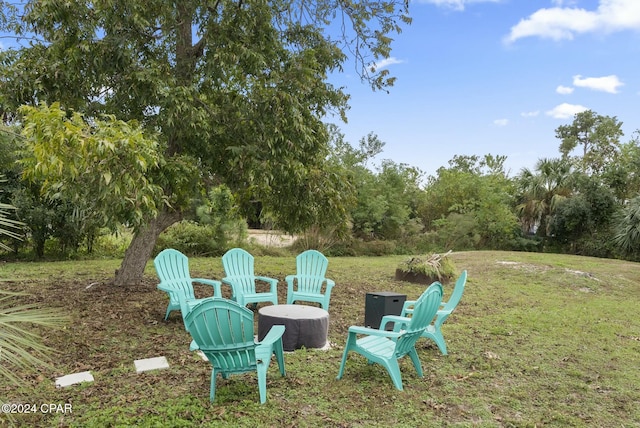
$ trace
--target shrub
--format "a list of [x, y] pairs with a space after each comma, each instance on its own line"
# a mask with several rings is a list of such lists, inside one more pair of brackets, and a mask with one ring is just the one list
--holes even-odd
[[381, 256], [394, 254], [397, 246], [396, 241], [392, 240], [374, 240], [370, 241], [365, 241], [361, 243], [361, 254], [365, 256]]
[[160, 235], [156, 244], [156, 250], [160, 249], [171, 248], [178, 250], [188, 256], [220, 256], [227, 250], [229, 245], [226, 239], [222, 239], [218, 228], [213, 225], [200, 225], [192, 221], [182, 221], [171, 226]]
[[339, 257], [341, 256], [354, 257], [359, 255], [358, 245], [359, 241], [353, 238], [342, 240], [334, 244], [323, 252], [327, 257]]
[[425, 256], [414, 256], [402, 262], [398, 265], [397, 270], [406, 274], [423, 275], [427, 277], [436, 279], [439, 281], [446, 281], [452, 278], [456, 275], [456, 268], [454, 262], [447, 256], [451, 253], [449, 252], [443, 255], [432, 253]]
[[132, 231], [124, 227], [120, 227], [114, 232], [112, 232], [107, 229], [101, 229], [98, 233], [93, 244], [92, 253], [93, 257], [105, 257], [122, 258], [133, 237]]

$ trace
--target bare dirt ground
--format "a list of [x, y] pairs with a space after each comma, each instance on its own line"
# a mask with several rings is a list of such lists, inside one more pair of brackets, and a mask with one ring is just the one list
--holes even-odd
[[249, 235], [248, 241], [253, 241], [258, 244], [269, 247], [285, 247], [291, 245], [295, 241], [296, 237], [292, 235], [284, 234], [282, 232], [273, 230], [274, 231], [251, 229], [248, 231]]

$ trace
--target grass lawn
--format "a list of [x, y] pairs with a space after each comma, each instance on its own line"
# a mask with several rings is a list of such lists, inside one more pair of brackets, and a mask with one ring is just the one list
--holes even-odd
[[[342, 381], [336, 378], [349, 325], [363, 325], [365, 292], [394, 290], [415, 299], [426, 287], [393, 280], [396, 265], [405, 257], [353, 258], [330, 258], [328, 276], [336, 281], [330, 305], [330, 350], [299, 350], [285, 355], [287, 377], [280, 377], [274, 360], [268, 370], [267, 403], [260, 406], [255, 372], [218, 380], [215, 403], [209, 403], [210, 365], [188, 350], [190, 339], [177, 312], [163, 322], [168, 297], [154, 287], [158, 283], [150, 262], [144, 285], [117, 289], [107, 284], [119, 262], [114, 260], [46, 263], [0, 263], [0, 289], [31, 293], [21, 300], [58, 308], [70, 317], [66, 329], [37, 330], [46, 344], [55, 349], [50, 369], [18, 374], [24, 381], [19, 389], [0, 380], [0, 401], [14, 403], [72, 405], [72, 412], [13, 415], [16, 426], [100, 426], [375, 427], [462, 426], [495, 427], [623, 427], [640, 426], [640, 264], [621, 261], [560, 255], [504, 252], [465, 252], [452, 255], [458, 269], [468, 269], [468, 282], [462, 301], [442, 328], [450, 355], [442, 356], [433, 343], [421, 339], [417, 346], [426, 377], [418, 378], [408, 358], [400, 361], [405, 391], [397, 391], [382, 366], [368, 365], [362, 356], [350, 354]], [[285, 276], [296, 271], [293, 257], [256, 257], [256, 273], [280, 279], [280, 303], [286, 302]], [[220, 258], [191, 258], [192, 277], [220, 278], [223, 274]], [[133, 360], [165, 355], [171, 368], [136, 375]], [[55, 389], [54, 380], [57, 376], [90, 370], [96, 382]], [[198, 285], [195, 293], [202, 298], [211, 292]], [[9, 423], [5, 415], [0, 415], [0, 426]], [[445, 299], [454, 285], [446, 284]]]

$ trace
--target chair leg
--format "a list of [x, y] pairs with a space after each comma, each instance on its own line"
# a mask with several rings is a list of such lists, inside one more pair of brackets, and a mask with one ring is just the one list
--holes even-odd
[[257, 365], [257, 373], [259, 390], [260, 400], [261, 404], [265, 404], [267, 396], [266, 395], [266, 379], [268, 364], [267, 362], [262, 362]]
[[185, 329], [185, 331], [189, 332], [188, 327], [186, 323], [185, 315], [182, 315], [183, 322]]
[[388, 372], [392, 380], [394, 385], [398, 390], [402, 391], [403, 389], [401, 374], [397, 358], [392, 359], [384, 362], [383, 365]]
[[443, 355], [448, 355], [446, 344], [442, 333], [440, 329], [436, 327], [434, 338], [438, 347]]
[[286, 374], [283, 349], [282, 338], [279, 338], [274, 344], [274, 351], [281, 375], [285, 377]]
[[337, 379], [341, 379], [343, 375], [349, 349], [350, 349], [351, 341], [351, 335], [348, 336], [347, 342], [345, 346], [341, 363], [338, 374]]
[[422, 336], [430, 339], [434, 341], [443, 355], [448, 355], [445, 341], [441, 331], [438, 329], [429, 330], [425, 331]]
[[436, 339], [436, 343], [439, 349], [443, 355], [448, 355], [448, 353], [445, 341], [441, 334], [440, 334], [438, 338]]
[[168, 318], [170, 314], [171, 310], [171, 306], [168, 306], [166, 312], [164, 319], [166, 321]]
[[416, 349], [414, 347], [409, 353], [410, 358], [419, 377], [423, 377], [423, 371], [421, 365]]
[[343, 376], [345, 366], [348, 350], [345, 348], [342, 359], [341, 363], [337, 377], [337, 379], [341, 379]]
[[212, 369], [210, 387], [210, 401], [213, 402], [215, 398], [216, 381], [216, 377], [217, 375], [215, 369]]

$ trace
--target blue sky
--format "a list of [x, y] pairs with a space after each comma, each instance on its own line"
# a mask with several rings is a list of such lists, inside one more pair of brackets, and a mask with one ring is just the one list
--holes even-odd
[[[640, 0], [411, 0], [410, 13], [414, 21], [395, 37], [391, 57], [377, 66], [387, 68], [397, 80], [389, 92], [371, 90], [370, 86], [360, 80], [353, 63], [346, 63], [344, 72], [331, 77], [333, 83], [343, 87], [351, 96], [348, 124], [329, 119], [337, 124], [350, 143], [355, 145], [371, 131], [387, 144], [381, 157], [418, 167], [428, 174], [432, 174], [456, 155], [507, 155], [506, 166], [513, 177], [524, 167], [533, 168], [538, 158], [559, 156], [559, 141], [555, 137], [555, 128], [571, 122], [575, 113], [589, 108], [601, 115], [615, 116], [623, 122], [624, 142], [628, 141], [640, 126]], [[10, 44], [12, 39], [1, 39], [0, 46]]]
[[575, 113], [589, 108], [601, 115], [616, 116], [623, 124], [623, 143], [631, 139], [635, 130], [640, 129], [640, 0], [549, 0], [535, 1], [513, 0], [414, 0], [409, 4], [413, 23], [395, 37], [391, 59], [378, 65], [386, 68], [398, 79], [388, 94], [383, 91], [373, 92], [367, 84], [361, 82], [354, 68], [347, 63], [343, 74], [331, 77], [334, 83], [343, 87], [351, 95], [348, 125], [335, 121], [350, 143], [355, 144], [371, 131], [387, 144], [381, 157], [418, 167], [430, 175], [456, 155], [505, 155], [507, 168], [514, 177], [522, 167], [533, 168], [538, 158], [559, 156], [559, 140], [555, 138], [555, 128], [572, 122]]

